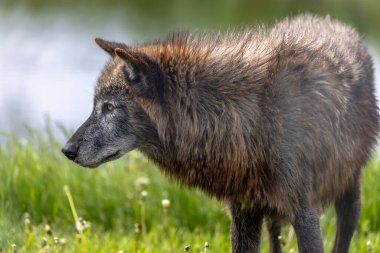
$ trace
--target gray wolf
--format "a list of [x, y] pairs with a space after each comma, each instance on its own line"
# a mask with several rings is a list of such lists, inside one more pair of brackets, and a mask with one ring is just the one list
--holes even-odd
[[278, 236], [283, 222], [290, 222], [295, 229], [299, 251], [305, 253], [323, 252], [319, 216], [323, 208], [330, 203], [334, 203], [337, 217], [337, 230], [333, 253], [347, 252], [360, 213], [360, 176], [374, 146], [379, 127], [379, 116], [375, 98], [372, 61], [356, 31], [351, 27], [326, 17], [301, 15], [277, 23], [271, 28], [259, 27], [226, 33], [175, 33], [165, 39], [130, 46], [97, 38], [96, 43], [107, 52], [111, 57], [101, 74], [96, 87], [93, 113], [65, 145], [63, 151], [68, 158], [85, 167], [95, 167], [103, 163], [120, 157], [131, 150], [138, 149], [157, 165], [166, 175], [186, 185], [199, 188], [208, 194], [228, 203], [232, 217], [231, 227], [232, 253], [258, 252], [262, 223], [265, 218], [270, 236], [271, 252], [281, 252]]

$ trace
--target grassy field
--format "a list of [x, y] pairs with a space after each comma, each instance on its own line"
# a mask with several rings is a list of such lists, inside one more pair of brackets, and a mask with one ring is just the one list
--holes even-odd
[[[187, 251], [200, 253], [229, 252], [229, 216], [223, 205], [195, 190], [190, 190], [167, 179], [136, 151], [131, 153], [121, 160], [107, 164], [95, 170], [81, 168], [64, 158], [60, 151], [61, 144], [57, 141], [49, 127], [43, 133], [29, 129], [27, 137], [22, 138], [3, 133], [0, 138], [0, 252], [116, 252], [166, 252], [170, 253]], [[363, 176], [361, 220], [351, 246], [351, 252], [380, 252], [380, 162], [374, 159], [368, 164]], [[335, 229], [334, 210], [330, 209], [321, 217], [326, 251], [329, 252], [333, 244]], [[294, 230], [285, 227], [281, 238], [284, 252], [297, 252]], [[262, 251], [268, 252], [267, 234], [263, 232]], [[163, 207], [162, 200], [170, 200], [170, 206]]]

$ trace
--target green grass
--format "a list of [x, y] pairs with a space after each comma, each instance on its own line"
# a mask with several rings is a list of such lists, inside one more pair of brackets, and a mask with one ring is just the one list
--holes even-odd
[[[5, 252], [127, 252], [182, 252], [185, 246], [190, 245], [192, 252], [229, 252], [229, 217], [223, 205], [199, 192], [182, 187], [162, 176], [160, 172], [137, 152], [132, 152], [124, 158], [114, 162], [106, 164], [95, 170], [84, 169], [67, 160], [60, 152], [61, 144], [56, 140], [48, 127], [43, 133], [29, 128], [27, 136], [23, 138], [3, 133], [0, 137], [0, 248]], [[373, 158], [365, 170], [363, 177], [362, 198], [362, 211], [361, 220], [351, 246], [351, 252], [380, 252], [380, 168], [380, 162]], [[335, 230], [335, 222], [332, 208], [328, 209], [322, 217], [322, 224], [326, 252], [332, 248]], [[290, 228], [284, 228], [282, 237], [284, 253], [297, 249], [294, 233]], [[82, 232], [77, 230], [73, 210], [88, 223]], [[262, 252], [268, 252], [267, 234], [263, 233]], [[166, 213], [161, 204], [162, 199], [170, 199], [170, 205]], [[71, 206], [64, 188], [68, 189], [75, 206]], [[205, 242], [209, 242], [209, 249], [204, 247]], [[141, 196], [143, 191], [147, 192], [147, 196]], [[51, 230], [45, 230], [48, 224]], [[135, 224], [140, 224], [137, 230]], [[12, 249], [15, 243], [16, 250]]]

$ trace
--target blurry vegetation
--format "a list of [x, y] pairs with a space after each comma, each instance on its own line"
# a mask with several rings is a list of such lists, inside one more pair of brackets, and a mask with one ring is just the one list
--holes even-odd
[[[218, 248], [222, 251], [228, 251], [228, 218], [221, 205], [198, 191], [191, 191], [169, 181], [138, 153], [133, 152], [125, 158], [93, 170], [84, 169], [69, 161], [60, 152], [60, 145], [53, 135], [50, 126], [43, 133], [28, 128], [28, 137], [20, 138], [10, 134], [1, 134], [3, 140], [0, 144], [0, 248], [9, 249], [14, 242], [24, 252], [37, 252], [41, 247], [41, 243], [46, 239], [53, 244], [54, 237], [65, 238], [68, 252], [101, 252], [100, 248], [107, 251], [113, 249], [116, 253], [116, 246], [130, 253], [135, 246], [136, 231], [135, 224], [143, 225], [145, 236], [140, 238], [140, 247], [153, 250], [153, 252], [164, 252], [173, 243], [176, 247], [203, 239], [216, 237], [226, 242]], [[164, 224], [164, 212], [161, 202], [164, 198], [170, 200], [170, 208], [166, 203], [168, 229], [173, 230], [171, 240], [166, 236]], [[78, 240], [78, 219], [79, 215], [91, 225], [83, 232], [84, 238]], [[75, 206], [77, 216], [74, 220], [72, 209], [67, 197], [68, 188]], [[48, 223], [49, 230], [45, 231]]]
[[244, 25], [250, 25], [260, 22], [270, 23], [289, 15], [294, 15], [304, 11], [323, 15], [329, 15], [354, 25], [366, 36], [374, 37], [380, 47], [380, 19], [378, 15], [380, 8], [380, 1], [376, 0], [269, 0], [263, 1], [235, 0], [206, 1], [196, 0], [192, 1], [182, 0], [168, 0], [164, 1], [144, 0], [69, 0], [61, 1], [39, 0], [1, 0], [0, 7], [10, 10], [17, 8], [23, 8], [29, 11], [39, 13], [47, 13], [56, 11], [74, 14], [78, 18], [93, 22], [105, 20], [117, 16], [120, 21], [125, 23], [134, 33], [143, 37], [155, 35], [174, 29], [183, 28], [201, 28], [222, 29]]
[[[223, 205], [196, 190], [182, 187], [167, 179], [150, 163], [137, 152], [131, 152], [123, 159], [106, 164], [95, 170], [81, 168], [65, 158], [60, 152], [61, 146], [52, 133], [51, 127], [47, 127], [43, 133], [29, 128], [27, 137], [22, 138], [6, 133], [1, 133], [0, 152], [0, 248], [7, 252], [15, 252], [12, 247], [17, 247], [17, 252], [155, 252], [181, 252], [188, 244], [193, 252], [228, 252], [230, 247], [229, 236], [229, 217]], [[380, 208], [380, 185], [377, 180], [380, 176], [380, 162], [374, 158], [365, 169], [363, 178], [362, 209], [361, 221], [352, 243], [351, 252], [380, 252], [380, 221], [378, 217]], [[331, 249], [335, 235], [335, 220], [333, 210], [329, 209], [322, 217], [322, 225], [326, 249]], [[294, 232], [287, 227], [283, 231], [281, 240], [285, 253], [297, 248]], [[263, 233], [263, 253], [268, 251], [267, 234]], [[68, 135], [66, 130], [60, 126], [64, 134]], [[209, 248], [204, 248], [207, 241]]]

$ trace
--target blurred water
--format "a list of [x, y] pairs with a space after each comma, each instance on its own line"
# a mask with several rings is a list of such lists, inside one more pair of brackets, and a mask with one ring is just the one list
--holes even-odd
[[0, 109], [1, 113], [0, 120], [0, 129], [7, 131], [11, 130], [17, 133], [22, 132], [25, 123], [40, 128], [44, 126], [45, 116], [49, 115], [52, 120], [61, 122], [70, 129], [75, 128], [89, 115], [92, 109], [92, 99], [94, 87], [100, 71], [109, 56], [97, 46], [93, 40], [96, 36], [126, 40], [127, 35], [116, 23], [110, 30], [106, 23], [96, 24], [92, 26], [85, 25], [67, 15], [61, 16], [57, 13], [40, 17], [32, 17], [23, 11], [8, 13], [0, 13]]
[[[61, 122], [70, 129], [74, 129], [80, 125], [92, 111], [92, 99], [94, 86], [100, 71], [109, 57], [92, 41], [95, 37], [100, 36], [106, 38], [128, 42], [133, 36], [127, 33], [128, 29], [115, 19], [109, 18], [93, 23], [83, 22], [71, 17], [67, 14], [53, 13], [41, 16], [31, 15], [21, 10], [17, 12], [7, 13], [0, 12], [0, 64], [0, 129], [18, 133], [22, 132], [24, 123], [40, 128], [44, 126], [44, 115], [49, 115], [53, 121]], [[375, 57], [377, 88], [380, 80], [380, 59], [379, 54], [371, 50]], [[378, 95], [380, 89], [376, 89]]]

